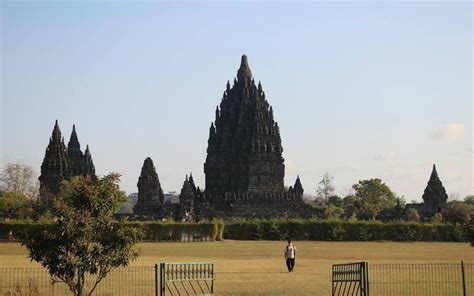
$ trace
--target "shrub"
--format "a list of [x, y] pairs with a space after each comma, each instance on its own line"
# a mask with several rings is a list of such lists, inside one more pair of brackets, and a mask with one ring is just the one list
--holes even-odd
[[294, 240], [345, 241], [371, 241], [378, 240], [401, 241], [463, 241], [463, 236], [462, 228], [460, 225], [446, 224], [425, 224], [414, 222], [399, 222], [383, 223], [379, 221], [353, 221], [331, 220], [318, 220], [314, 219], [306, 220], [275, 220], [253, 220], [234, 222], [226, 225], [224, 231], [224, 238], [228, 239], [245, 240], [279, 240], [290, 239]]
[[[198, 236], [204, 239], [216, 240], [218, 237], [218, 227], [219, 222], [183, 223], [169, 222], [164, 223], [151, 221], [147, 222], [137, 222], [127, 222], [125, 223], [142, 230], [143, 234], [143, 240], [152, 241], [180, 241], [183, 236], [188, 236], [192, 239], [193, 237]], [[15, 239], [22, 233], [27, 230], [34, 229], [39, 229], [52, 225], [48, 222], [14, 221], [0, 221], [0, 239], [9, 239], [9, 234], [11, 230]], [[221, 225], [222, 230], [223, 232], [223, 221]]]

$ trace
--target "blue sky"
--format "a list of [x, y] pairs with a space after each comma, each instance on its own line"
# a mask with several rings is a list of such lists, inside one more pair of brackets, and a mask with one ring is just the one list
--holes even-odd
[[434, 162], [448, 193], [462, 197], [473, 193], [472, 80], [472, 23], [473, 9], [471, 3], [334, 3], [205, 2], [197, 3], [145, 2], [141, 3], [123, 2], [15, 2], [3, 1], [1, 5], [1, 76], [1, 165], [11, 162], [26, 163], [39, 170], [55, 119], [59, 120], [61, 129], [67, 141], [74, 123], [83, 148], [89, 143], [98, 174], [119, 171], [122, 175], [122, 188], [129, 193], [134, 192], [143, 161], [148, 155], [154, 160], [164, 192], [179, 191], [186, 173], [192, 171], [199, 186], [204, 187], [203, 169], [209, 127], [227, 81], [235, 77], [242, 53], [247, 54], [255, 79], [261, 81], [280, 127], [286, 167], [286, 184], [292, 184], [299, 173], [306, 193], [313, 194], [321, 175], [327, 171], [334, 176], [338, 194], [343, 194], [360, 179], [380, 177], [398, 194], [409, 200], [420, 200]]

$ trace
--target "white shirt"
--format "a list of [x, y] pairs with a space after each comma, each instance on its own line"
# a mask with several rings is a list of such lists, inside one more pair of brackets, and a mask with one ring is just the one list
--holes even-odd
[[286, 258], [293, 259], [295, 258], [296, 253], [297, 249], [296, 248], [293, 244], [290, 244], [286, 246], [284, 253]]

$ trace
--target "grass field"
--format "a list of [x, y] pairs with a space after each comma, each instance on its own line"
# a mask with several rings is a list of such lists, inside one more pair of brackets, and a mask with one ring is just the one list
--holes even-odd
[[[295, 242], [298, 252], [294, 273], [288, 273], [284, 262], [283, 251], [286, 242], [276, 241], [226, 241], [222, 242], [198, 243], [142, 243], [138, 245], [142, 255], [131, 266], [139, 266], [151, 265], [161, 262], [187, 262], [206, 261], [215, 263], [217, 295], [328, 295], [330, 291], [330, 273], [332, 264], [339, 263], [361, 261], [367, 261], [371, 264], [378, 263], [459, 263], [462, 259], [466, 262], [474, 262], [474, 249], [463, 243], [420, 243], [370, 242]], [[26, 256], [26, 249], [17, 244], [3, 242], [0, 246], [0, 267], [18, 267], [39, 266], [34, 263], [30, 263]]]

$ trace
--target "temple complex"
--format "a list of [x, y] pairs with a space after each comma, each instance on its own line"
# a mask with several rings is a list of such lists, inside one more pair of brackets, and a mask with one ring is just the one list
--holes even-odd
[[[247, 58], [244, 54], [232, 86], [228, 81], [221, 102], [215, 111], [215, 121], [211, 123], [208, 141], [207, 156], [204, 164], [205, 182], [205, 191], [201, 191], [195, 184], [192, 175], [186, 177], [179, 198], [179, 205], [165, 205], [164, 196], [153, 161], [149, 158], [145, 159], [138, 182], [138, 200], [133, 210], [138, 219], [157, 219], [170, 216], [180, 218], [191, 213], [197, 219], [209, 219], [215, 217], [233, 218], [238, 217], [261, 218], [286, 217], [305, 217], [310, 215], [309, 206], [303, 202], [303, 188], [299, 175], [293, 185], [286, 189], [284, 185], [285, 169], [279, 126], [274, 117], [273, 110], [267, 100], [261, 83], [256, 84], [249, 66]], [[58, 193], [61, 181], [80, 175], [95, 177], [95, 171], [89, 147], [82, 153], [74, 125], [70, 140], [66, 149], [57, 121], [42, 165], [40, 179], [42, 192]]]
[[61, 182], [75, 176], [89, 176], [96, 179], [95, 169], [88, 146], [84, 155], [82, 152], [75, 127], [74, 125], [67, 148], [66, 147], [57, 120], [56, 120], [51, 137], [49, 141], [41, 167], [41, 174], [39, 178], [40, 184], [40, 198], [50, 203], [51, 198], [59, 193]]

